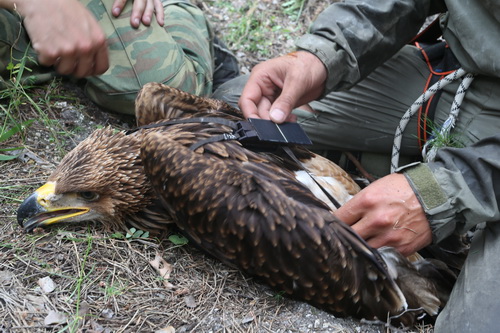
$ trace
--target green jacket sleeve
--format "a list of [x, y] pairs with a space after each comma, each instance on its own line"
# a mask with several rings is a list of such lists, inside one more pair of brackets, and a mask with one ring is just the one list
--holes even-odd
[[462, 233], [480, 223], [500, 220], [499, 204], [500, 196], [500, 134], [482, 140], [475, 144], [466, 148], [444, 148], [439, 151], [434, 162], [428, 163], [422, 163], [405, 167], [403, 171], [420, 201], [429, 220], [435, 242], [439, 242], [456, 231]]
[[349, 88], [365, 77], [378, 66], [392, 56], [416, 35], [428, 16], [434, 9], [430, 7], [430, 0], [372, 0], [363, 2], [357, 1], [344, 1], [333, 4], [320, 14], [310, 28], [309, 33], [301, 37], [296, 43], [297, 49], [309, 51], [319, 57], [327, 69], [328, 77], [324, 93]]

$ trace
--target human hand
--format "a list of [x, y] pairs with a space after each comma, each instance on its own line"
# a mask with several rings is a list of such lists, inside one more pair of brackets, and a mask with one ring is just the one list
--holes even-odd
[[293, 108], [307, 103], [317, 98], [322, 94], [327, 76], [327, 71], [320, 59], [308, 51], [298, 51], [290, 54], [269, 60], [255, 66], [239, 100], [239, 106], [246, 118], [255, 118], [270, 119], [277, 123], [295, 120], [291, 113]]
[[83, 77], [96, 75], [104, 73], [109, 66], [106, 37], [92, 14], [79, 2], [75, 0], [39, 0], [35, 1], [18, 1], [16, 5], [19, 12], [24, 18], [23, 23], [30, 38], [33, 49], [37, 52], [39, 64], [46, 66], [54, 66], [57, 72], [64, 75], [72, 75], [76, 77]]
[[405, 176], [401, 174], [391, 174], [372, 183], [337, 210], [336, 215], [339, 219], [352, 226], [355, 231], [373, 247], [392, 246], [405, 255], [409, 255], [432, 243], [432, 233], [427, 219], [423, 209]]
[[[133, 5], [130, 21], [131, 26], [135, 28], [139, 28], [141, 21], [145, 26], [150, 26], [152, 19], [153, 14], [155, 14], [157, 23], [161, 26], [165, 25], [164, 24], [164, 13], [163, 6], [161, 0], [134, 0]], [[122, 12], [124, 7], [128, 0], [115, 0], [113, 4], [112, 14], [117, 18]]]

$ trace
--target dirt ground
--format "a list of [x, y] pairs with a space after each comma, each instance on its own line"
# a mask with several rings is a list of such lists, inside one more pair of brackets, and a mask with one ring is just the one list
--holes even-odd
[[[391, 330], [382, 324], [372, 324], [353, 319], [340, 319], [306, 304], [287, 299], [255, 280], [208, 257], [190, 245], [175, 244], [171, 241], [139, 237], [125, 237], [105, 231], [99, 224], [76, 226], [60, 226], [31, 234], [24, 234], [16, 220], [16, 210], [22, 200], [41, 184], [63, 156], [96, 127], [110, 124], [118, 128], [129, 128], [133, 121], [102, 112], [85, 99], [78, 87], [67, 82], [54, 82], [33, 90], [32, 97], [44, 106], [56, 130], [52, 133], [40, 118], [29, 128], [24, 139], [25, 148], [19, 158], [8, 162], [0, 162], [0, 332], [271, 332], [381, 332]], [[285, 53], [293, 49], [293, 37], [301, 33], [326, 2], [311, 1], [305, 6], [300, 21], [292, 20], [284, 14], [279, 0], [265, 0], [255, 3], [256, 11], [266, 12], [266, 17], [276, 16], [282, 27], [295, 27], [292, 34], [279, 29], [263, 29], [263, 40], [269, 41], [266, 54], [244, 50], [233, 50], [241, 62], [243, 74], [265, 58]], [[230, 23], [242, 20], [252, 7], [243, 1], [233, 1], [230, 6], [249, 9], [236, 11], [227, 6], [214, 6], [214, 2], [200, 3], [214, 24], [216, 32], [223, 37], [231, 27]], [[22, 119], [38, 118], [39, 114], [27, 104]], [[20, 136], [2, 144], [11, 147], [20, 146], [23, 140]], [[432, 327], [420, 327], [413, 330], [423, 332], [432, 331]], [[165, 270], [169, 270], [169, 279], [163, 279]]]

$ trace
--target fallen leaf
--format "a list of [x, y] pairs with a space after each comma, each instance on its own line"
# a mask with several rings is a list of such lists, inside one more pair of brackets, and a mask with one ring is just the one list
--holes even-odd
[[51, 310], [45, 318], [44, 321], [44, 325], [47, 326], [53, 325], [62, 324], [67, 322], [67, 318], [64, 314]]
[[184, 295], [189, 293], [191, 291], [187, 288], [181, 288], [183, 289], [179, 289], [174, 292], [174, 295], [179, 296]]
[[171, 289], [175, 286], [169, 282], [168, 281], [169, 278], [172, 271], [172, 265], [171, 265], [162, 258], [159, 254], [160, 253], [156, 253], [155, 258], [151, 261], [149, 262], [152, 267], [158, 272], [163, 279], [163, 283], [166, 289]]

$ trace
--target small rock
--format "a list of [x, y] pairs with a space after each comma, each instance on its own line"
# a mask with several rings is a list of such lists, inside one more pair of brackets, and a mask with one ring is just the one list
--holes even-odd
[[107, 308], [108, 309], [104, 309], [101, 313], [101, 316], [107, 319], [111, 319], [114, 315], [114, 313], [111, 309]]
[[175, 333], [175, 328], [171, 326], [169, 326], [164, 328], [154, 331], [156, 332], [153, 333]]
[[102, 332], [104, 331], [104, 327], [97, 322], [92, 320], [91, 320], [89, 324], [90, 324], [91, 327], [94, 332]]
[[53, 280], [48, 276], [38, 280], [38, 284], [44, 293], [50, 293], [55, 290], [56, 286]]
[[255, 320], [255, 316], [251, 313], [247, 314], [241, 321], [241, 324], [246, 324], [251, 322]]
[[58, 108], [63, 108], [67, 107], [68, 103], [65, 101], [59, 101], [55, 103], [54, 102], [54, 106]]
[[184, 297], [184, 301], [187, 307], [191, 308], [195, 308], [197, 304], [193, 296], [189, 295], [188, 295]]

